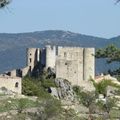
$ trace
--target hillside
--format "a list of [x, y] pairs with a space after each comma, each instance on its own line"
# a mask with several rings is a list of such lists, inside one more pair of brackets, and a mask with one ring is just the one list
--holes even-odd
[[[91, 36], [75, 33], [69, 31], [55, 30], [49, 30], [45, 31], [41, 31], [26, 33], [20, 33], [12, 34], [4, 33], [0, 33], [0, 72], [1, 72], [15, 68], [25, 67], [25, 59], [26, 48], [31, 47], [42, 47], [46, 45], [47, 44], [55, 45], [70, 46], [74, 46], [89, 47], [93, 47], [98, 48], [106, 46], [106, 45], [114, 43], [115, 44], [119, 46], [120, 46], [120, 36], [119, 36], [115, 38], [108, 39]], [[98, 67], [97, 66], [97, 71], [100, 72], [104, 69], [103, 66], [100, 65], [103, 64], [103, 61], [101, 62], [100, 60]]]

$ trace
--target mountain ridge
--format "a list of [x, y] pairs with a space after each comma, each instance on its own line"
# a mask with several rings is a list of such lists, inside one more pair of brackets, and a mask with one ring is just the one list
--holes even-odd
[[14, 68], [19, 68], [25, 66], [26, 48], [31, 47], [43, 47], [48, 44], [52, 45], [69, 46], [88, 47], [92, 47], [99, 48], [104, 47], [110, 44], [114, 44], [120, 47], [120, 36], [108, 39], [106, 38], [95, 37], [90, 35], [86, 35], [69, 31], [57, 30], [47, 30], [43, 31], [39, 31], [22, 33], [0, 33], [0, 72], [4, 72], [4, 71], [13, 69]]

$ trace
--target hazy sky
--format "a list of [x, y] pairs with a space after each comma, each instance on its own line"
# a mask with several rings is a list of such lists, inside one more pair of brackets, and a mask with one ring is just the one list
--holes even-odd
[[67, 30], [83, 34], [98, 36], [108, 38], [120, 35], [120, 4], [116, 5], [114, 4], [116, 0], [12, 0], [12, 3], [8, 6], [8, 10], [7, 8], [0, 10], [0, 33], [7, 32], [7, 33], [11, 33], [16, 32], [14, 33], [23, 32], [27, 32], [47, 30]]

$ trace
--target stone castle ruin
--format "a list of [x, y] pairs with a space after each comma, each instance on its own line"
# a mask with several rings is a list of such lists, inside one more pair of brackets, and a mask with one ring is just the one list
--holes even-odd
[[[42, 49], [36, 48], [28, 48], [27, 51], [27, 67], [31, 73], [35, 71], [33, 70], [40, 65], [46, 68], [46, 69], [51, 68], [55, 69], [56, 77], [57, 78], [62, 78], [66, 79], [72, 83], [73, 85], [77, 85], [81, 84], [82, 81], [87, 81], [91, 78], [90, 77], [94, 79], [95, 73], [95, 59], [94, 55], [95, 53], [95, 49], [93, 48], [89, 48], [71, 47], [59, 47], [61, 46], [55, 47], [56, 46], [51, 47], [49, 45]], [[39, 68], [35, 70], [36, 72], [39, 71]]]
[[[6, 78], [8, 82], [9, 80], [8, 84], [4, 84], [4, 88], [5, 87], [9, 89], [15, 91], [13, 92], [21, 93], [21, 78], [27, 75], [27, 74], [30, 75], [39, 74], [42, 69], [43, 71], [44, 67], [47, 71], [48, 68], [54, 69], [56, 76], [56, 78], [62, 78], [68, 80], [73, 85], [82, 85], [88, 87], [90, 87], [90, 85], [88, 81], [91, 77], [92, 78], [94, 79], [95, 75], [95, 58], [94, 53], [95, 55], [95, 50], [94, 48], [90, 48], [72, 47], [65, 47], [57, 46], [59, 47], [47, 45], [45, 48], [28, 48], [26, 54], [26, 67], [21, 69], [13, 70], [9, 72], [8, 72], [0, 78], [0, 79], [4, 80], [2, 82], [3, 84], [6, 80]], [[11, 80], [12, 81], [11, 83], [12, 85], [11, 89], [9, 88], [10, 86], [8, 85]], [[18, 85], [20, 86], [16, 86], [16, 82]], [[8, 75], [5, 77], [3, 76]], [[16, 81], [17, 80], [19, 81]], [[12, 84], [13, 83], [15, 84]], [[1, 85], [2, 87], [2, 84]]]
[[20, 77], [13, 77], [6, 75], [0, 75], [0, 95], [2, 93], [9, 94], [16, 93], [21, 94], [22, 87], [21, 83], [22, 81]]

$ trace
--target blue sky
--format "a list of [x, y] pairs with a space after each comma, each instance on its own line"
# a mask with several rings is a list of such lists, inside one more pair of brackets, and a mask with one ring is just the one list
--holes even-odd
[[8, 10], [7, 8], [0, 10], [0, 33], [12, 33], [29, 32], [47, 30], [67, 30], [83, 34], [91, 35], [95, 36], [108, 38], [113, 37], [120, 35], [120, 4], [116, 5], [114, 4], [116, 0], [12, 0], [12, 3], [8, 6]]

